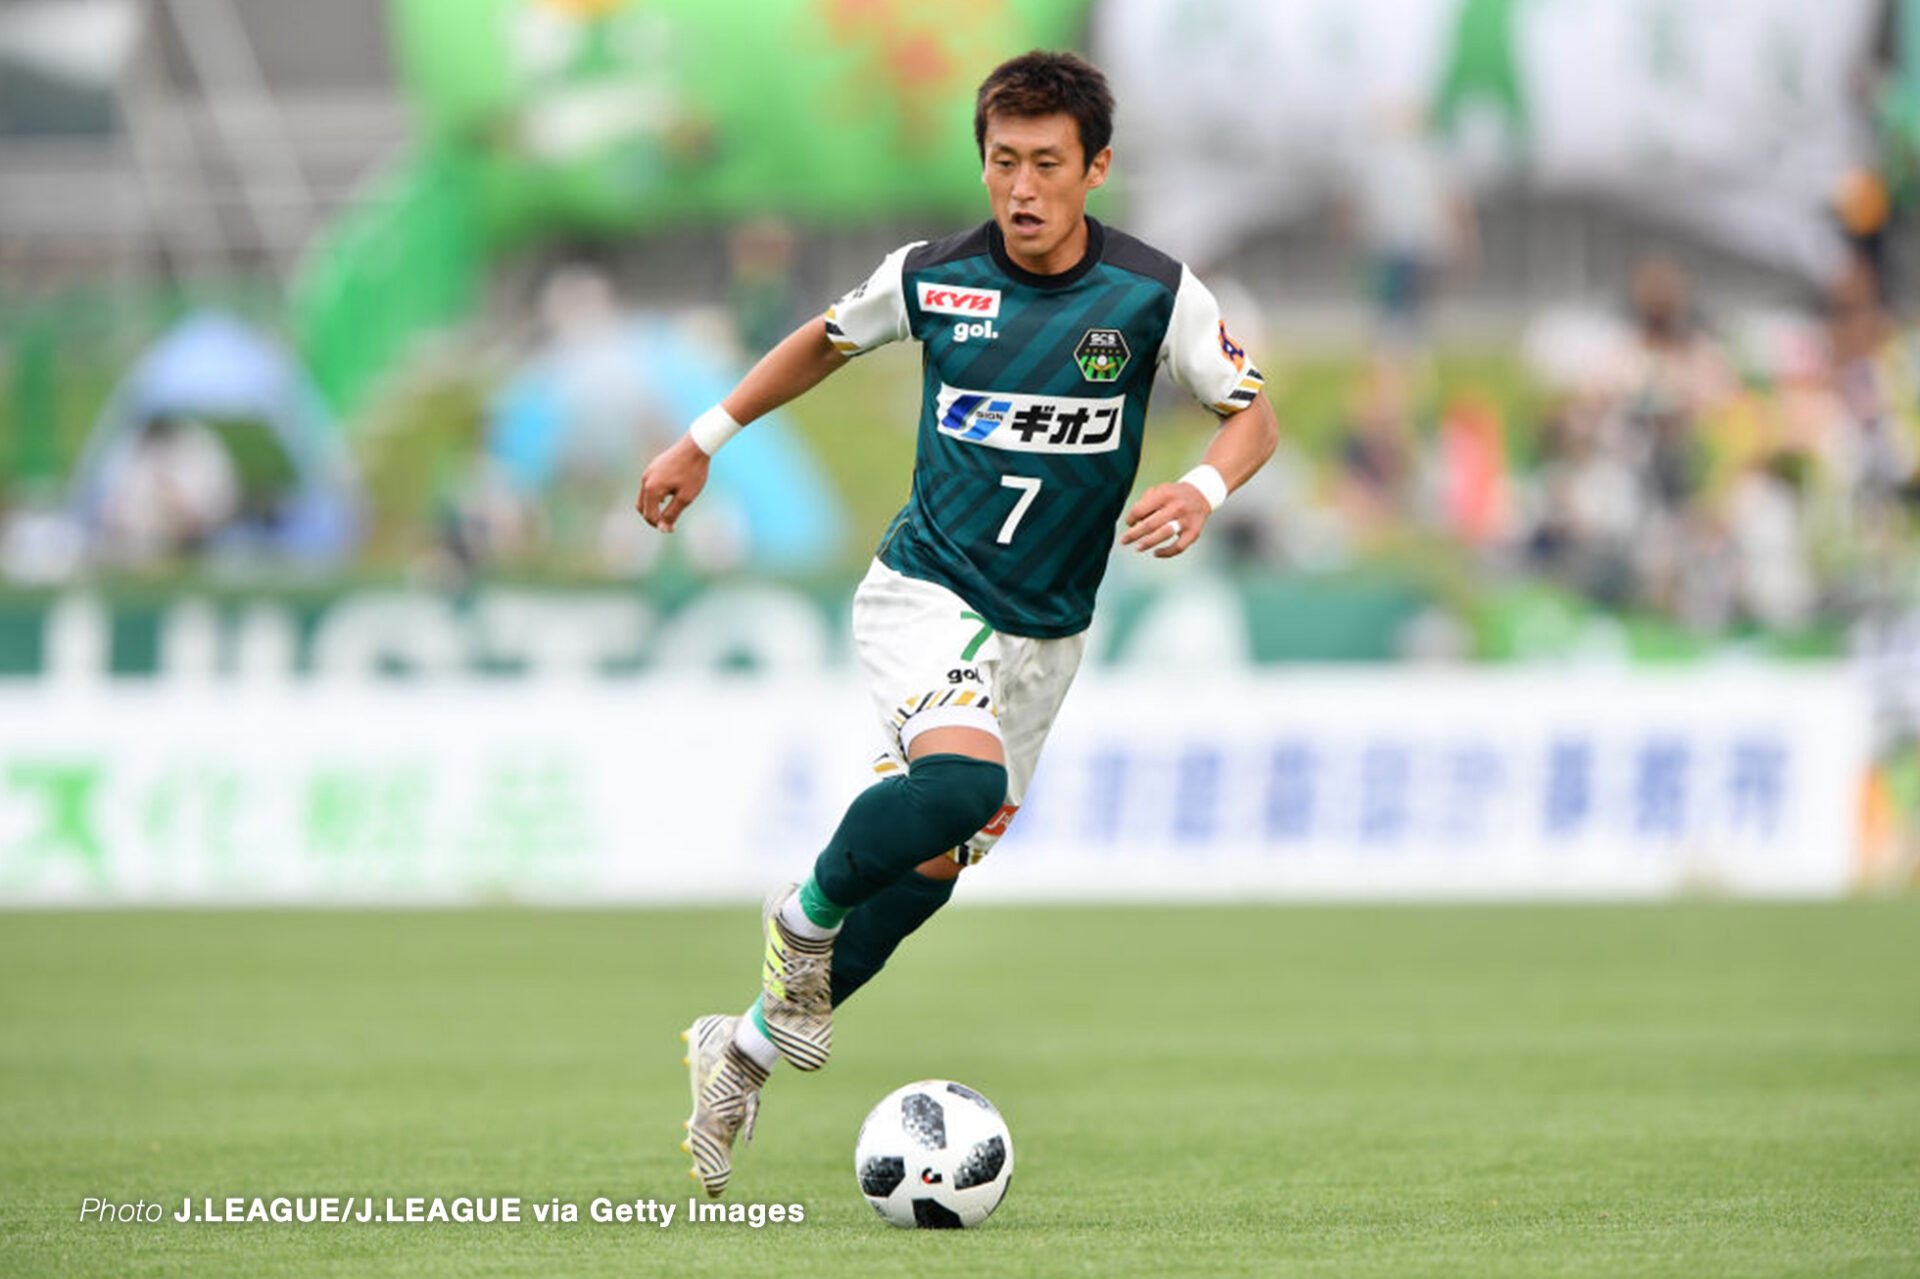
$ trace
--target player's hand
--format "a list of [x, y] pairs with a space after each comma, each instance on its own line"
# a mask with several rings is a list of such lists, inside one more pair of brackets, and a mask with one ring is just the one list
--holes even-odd
[[649, 525], [666, 533], [671, 533], [679, 516], [703, 490], [708, 478], [710, 459], [689, 437], [684, 436], [648, 465], [643, 475], [636, 508]]
[[1121, 546], [1131, 546], [1137, 551], [1152, 551], [1156, 558], [1169, 558], [1183, 553], [1198, 539], [1211, 511], [1205, 497], [1192, 484], [1177, 482], [1157, 485], [1147, 490], [1126, 514], [1127, 529], [1120, 537]]

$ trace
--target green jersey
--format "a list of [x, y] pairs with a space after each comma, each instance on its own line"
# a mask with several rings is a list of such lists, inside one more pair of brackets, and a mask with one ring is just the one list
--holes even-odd
[[1150, 392], [1162, 364], [1195, 397], [1223, 416], [1249, 406], [1262, 387], [1262, 376], [1228, 334], [1213, 296], [1180, 262], [1090, 218], [1088, 251], [1078, 264], [1057, 276], [1034, 275], [1011, 262], [994, 222], [941, 241], [909, 244], [889, 255], [870, 279], [827, 310], [827, 332], [841, 352], [852, 355], [910, 336], [923, 344], [923, 397], [911, 494], [881, 541], [879, 560], [902, 574], [939, 583], [962, 597], [996, 630], [1040, 639], [1072, 635], [1086, 628], [1138, 465]]

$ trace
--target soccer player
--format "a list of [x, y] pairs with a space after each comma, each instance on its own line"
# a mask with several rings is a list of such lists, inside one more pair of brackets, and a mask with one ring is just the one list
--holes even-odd
[[1150, 392], [1159, 367], [1223, 419], [1199, 466], [1174, 482], [1151, 486], [1128, 511], [1119, 544], [1166, 559], [1186, 552], [1204, 532], [1210, 512], [1269, 458], [1279, 434], [1258, 370], [1228, 333], [1213, 295], [1178, 261], [1085, 215], [1085, 200], [1109, 174], [1112, 98], [1101, 72], [1073, 54], [1034, 51], [997, 67], [978, 89], [974, 126], [993, 217], [979, 227], [937, 242], [913, 242], [888, 255], [868, 280], [783, 340], [644, 472], [637, 507], [649, 525], [669, 533], [706, 484], [710, 455], [744, 425], [805, 392], [858, 354], [909, 336], [923, 344], [924, 393], [911, 491], [853, 599], [853, 638], [890, 748], [881, 779], [854, 800], [803, 884], [774, 893], [763, 910], [765, 953], [761, 996], [741, 1016], [703, 1015], [685, 1033], [695, 1103], [687, 1127], [694, 1178], [714, 1197], [728, 1184], [735, 1138], [751, 1136], [760, 1090], [779, 1058], [810, 1072], [829, 1059], [832, 1009], [874, 976], [901, 942], [950, 899], [958, 873], [990, 850], [1018, 809], [1044, 741], [1083, 655], [1094, 600], [1137, 469]]

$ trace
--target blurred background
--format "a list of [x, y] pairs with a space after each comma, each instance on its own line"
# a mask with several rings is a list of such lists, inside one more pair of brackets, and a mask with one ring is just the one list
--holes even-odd
[[[0, 0], [0, 902], [686, 900], [751, 896], [818, 846], [877, 746], [847, 647], [845, 602], [909, 481], [919, 378], [914, 350], [879, 351], [738, 440], [679, 536], [655, 537], [631, 511], [641, 467], [771, 343], [864, 277], [889, 248], [982, 220], [971, 93], [995, 62], [1033, 46], [1080, 48], [1108, 70], [1120, 103], [1114, 178], [1093, 209], [1186, 260], [1212, 284], [1271, 385], [1282, 450], [1179, 562], [1115, 559], [1086, 673], [1013, 832], [969, 891], [1015, 897], [1830, 895], [1911, 886], [1920, 872], [1920, 331], [1920, 0], [1220, 0], [984, 0], [961, 8], [869, 0]], [[1192, 465], [1214, 420], [1169, 386], [1157, 396], [1141, 488]]]

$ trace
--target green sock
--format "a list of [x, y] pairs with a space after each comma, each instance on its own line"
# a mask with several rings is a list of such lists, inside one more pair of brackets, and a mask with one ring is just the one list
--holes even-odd
[[1009, 777], [1003, 764], [959, 754], [930, 754], [911, 760], [906, 776], [890, 776], [871, 785], [852, 800], [829, 842], [813, 863], [813, 876], [828, 901], [847, 908], [858, 906], [907, 875], [921, 863], [963, 843], [992, 820], [1005, 801]]
[[837, 939], [831, 971], [831, 1000], [836, 1008], [883, 968], [901, 941], [928, 921], [953, 896], [955, 879], [932, 879], [915, 870], [853, 911]]
[[753, 1024], [763, 1036], [768, 1035], [767, 1025], [762, 1006], [762, 997], [757, 997], [749, 1010], [749, 1016]]
[[815, 877], [810, 875], [799, 891], [799, 900], [802, 911], [812, 923], [821, 928], [834, 928], [840, 926], [852, 909], [840, 906], [830, 900], [820, 888]]

